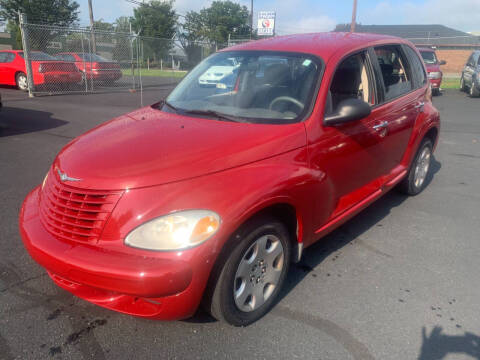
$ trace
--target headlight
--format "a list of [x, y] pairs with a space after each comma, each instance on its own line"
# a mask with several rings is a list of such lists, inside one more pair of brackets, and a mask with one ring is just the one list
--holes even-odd
[[129, 233], [125, 239], [125, 244], [129, 246], [144, 249], [166, 251], [186, 249], [200, 244], [212, 236], [218, 229], [220, 225], [220, 219], [219, 215], [211, 211], [205, 210], [187, 210], [174, 213], [154, 219], [141, 225]]
[[429, 78], [432, 79], [440, 79], [442, 77], [442, 73], [440, 72], [430, 72], [428, 75]]

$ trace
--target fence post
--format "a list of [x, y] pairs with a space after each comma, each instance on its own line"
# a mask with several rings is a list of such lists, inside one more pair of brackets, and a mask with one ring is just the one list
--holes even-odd
[[82, 58], [83, 62], [83, 72], [82, 76], [85, 87], [85, 93], [88, 93], [88, 86], [87, 75], [85, 59], [84, 37], [84, 32], [80, 32], [81, 38], [80, 36], [81, 41], [82, 53], [83, 54]]
[[27, 79], [29, 97], [34, 97], [33, 93], [34, 91], [34, 85], [32, 68], [30, 60], [30, 45], [28, 35], [28, 31], [27, 18], [25, 14], [19, 13], [19, 20], [21, 32], [23, 50], [25, 65], [26, 65]]

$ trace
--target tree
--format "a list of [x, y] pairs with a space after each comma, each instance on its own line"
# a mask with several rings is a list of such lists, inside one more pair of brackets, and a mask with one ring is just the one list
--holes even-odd
[[180, 26], [179, 25], [177, 36], [181, 46], [187, 57], [187, 67], [191, 68], [202, 60], [203, 51], [202, 42], [204, 41], [203, 28], [203, 22], [200, 14], [194, 11], [191, 11], [186, 14], [184, 23]]
[[177, 22], [178, 17], [173, 7], [173, 0], [165, 1], [151, 0], [134, 9], [134, 15], [132, 19], [132, 26], [136, 33], [144, 38], [142, 40], [144, 58], [151, 58], [155, 61], [161, 58], [166, 58], [173, 46], [173, 38], [176, 32]]
[[114, 25], [110, 23], [103, 21], [103, 18], [100, 19], [95, 21], [93, 26], [95, 30], [108, 31], [114, 31]]
[[131, 21], [129, 17], [125, 16], [120, 16], [122, 17], [117, 18], [114, 23], [114, 28], [116, 32], [129, 33], [130, 31], [130, 25]]
[[215, 45], [220, 46], [227, 43], [229, 34], [234, 37], [247, 37], [250, 35], [249, 18], [249, 12], [247, 8], [231, 1], [228, 0], [224, 1], [213, 1], [209, 8], [200, 9], [200, 18], [202, 23], [201, 30], [202, 36], [215, 44]]
[[19, 23], [18, 12], [24, 13], [27, 17], [28, 21], [51, 25], [66, 26], [70, 26], [78, 21], [79, 5], [76, 1], [68, 0], [0, 0], [0, 16], [17, 24]]
[[[78, 19], [78, 11], [79, 5], [76, 1], [68, 0], [0, 0], [0, 17], [7, 20], [7, 29], [15, 40], [14, 48], [21, 49], [22, 47], [19, 24], [18, 12], [26, 15], [29, 22], [61, 26], [70, 26], [77, 23]], [[30, 32], [29, 40], [33, 49], [44, 49], [49, 41], [57, 35], [54, 31], [43, 29], [36, 29], [36, 32]]]
[[210, 7], [200, 10], [200, 12], [191, 11], [186, 14], [184, 23], [179, 27], [178, 38], [183, 49], [187, 56], [187, 59], [190, 66], [194, 65], [200, 61], [205, 54], [205, 50], [210, 53], [210, 49], [205, 49], [207, 44], [211, 44], [216, 48], [225, 46], [228, 40], [229, 33], [233, 37], [250, 37], [249, 17], [249, 13], [247, 8], [231, 1], [213, 1]]
[[119, 34], [116, 34], [116, 41], [115, 46], [113, 50], [113, 59], [117, 60], [117, 61], [126, 63], [131, 61], [134, 56], [134, 47], [132, 42], [132, 38], [128, 35], [130, 32], [130, 28], [131, 18], [123, 16], [116, 19], [114, 23], [114, 30]]

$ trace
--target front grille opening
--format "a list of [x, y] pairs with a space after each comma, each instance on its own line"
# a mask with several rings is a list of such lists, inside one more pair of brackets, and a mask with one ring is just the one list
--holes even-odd
[[75, 188], [61, 182], [58, 178], [55, 173], [51, 171], [43, 188], [40, 199], [40, 208], [41, 220], [45, 228], [53, 235], [60, 239], [79, 242], [97, 242], [99, 238], [107, 220], [118, 201], [122, 193], [119, 191], [108, 191], [86, 190]]

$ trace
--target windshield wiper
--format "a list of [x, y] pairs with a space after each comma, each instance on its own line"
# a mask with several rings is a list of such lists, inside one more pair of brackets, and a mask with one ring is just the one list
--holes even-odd
[[212, 116], [220, 120], [224, 120], [232, 122], [241, 122], [239, 119], [220, 112], [218, 112], [214, 110], [206, 110], [195, 109], [191, 110], [187, 110], [181, 111], [184, 113], [190, 115], [201, 115]]
[[161, 101], [164, 103], [162, 104], [168, 107], [172, 110], [176, 112], [178, 112], [178, 109], [169, 102], [166, 100]]

